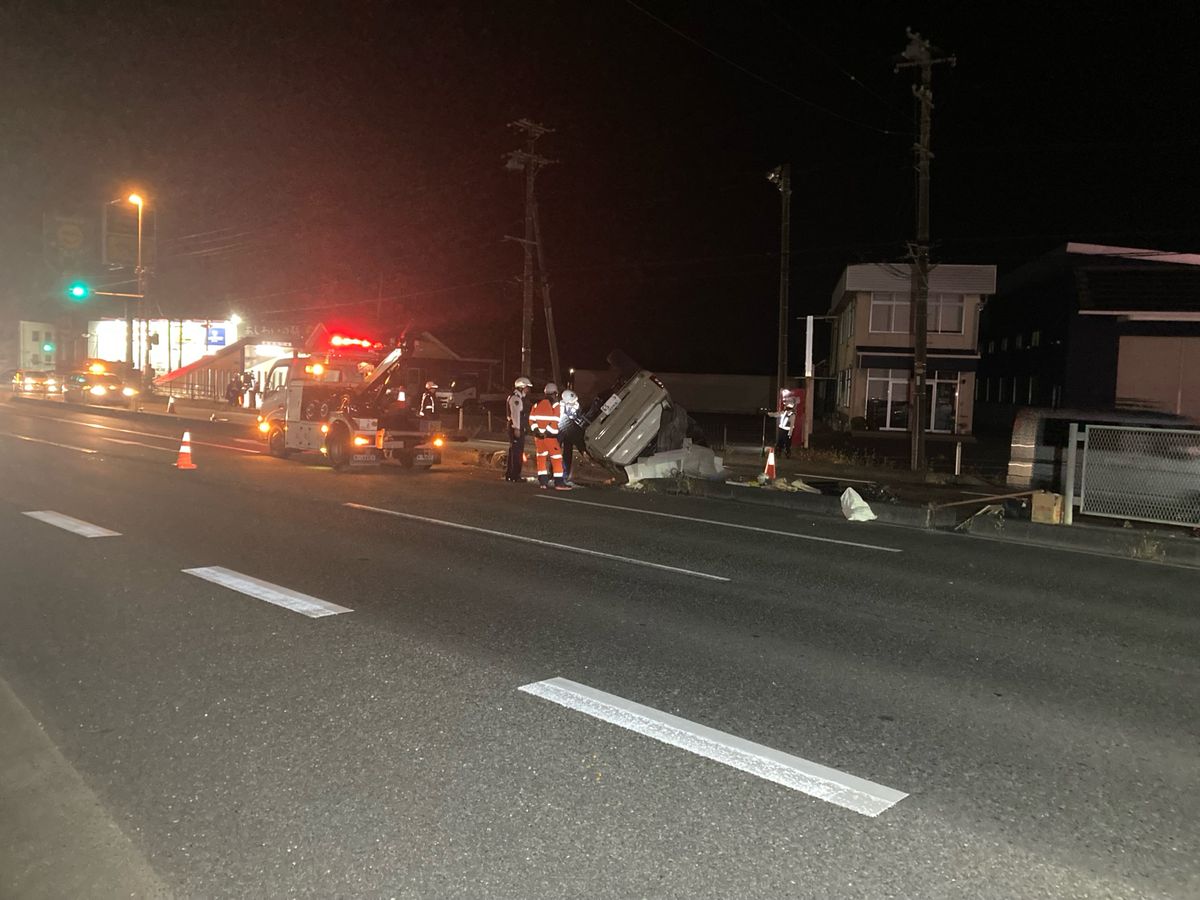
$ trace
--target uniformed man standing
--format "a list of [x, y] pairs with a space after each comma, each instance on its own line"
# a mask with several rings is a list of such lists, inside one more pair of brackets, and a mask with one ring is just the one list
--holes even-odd
[[511, 482], [522, 482], [522, 469], [526, 421], [526, 399], [532, 386], [530, 378], [522, 376], [515, 380], [513, 394], [507, 399], [507, 417], [509, 444], [505, 480]]
[[420, 401], [419, 416], [423, 418], [430, 418], [435, 416], [436, 412], [436, 393], [438, 386], [434, 381], [427, 381]]
[[580, 406], [577, 394], [572, 390], [568, 389], [563, 391], [561, 395], [560, 407], [559, 440], [563, 456], [563, 483], [569, 486], [574, 486], [572, 477], [573, 459], [573, 443], [565, 439], [563, 434], [566, 427], [578, 412]]
[[769, 414], [772, 418], [777, 418], [776, 451], [789, 458], [793, 431], [796, 423], [796, 402], [794, 397], [788, 396], [784, 401], [783, 409]]

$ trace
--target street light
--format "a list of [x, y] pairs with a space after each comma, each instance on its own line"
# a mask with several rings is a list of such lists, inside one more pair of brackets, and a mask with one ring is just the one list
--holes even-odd
[[[143, 244], [143, 217], [145, 202], [142, 196], [135, 192], [128, 196], [128, 202], [137, 207], [137, 242], [135, 275], [137, 282], [136, 292], [141, 296], [143, 307], [144, 332], [148, 332], [148, 322], [145, 318], [145, 306], [144, 271], [142, 254]], [[132, 311], [127, 300], [127, 346], [129, 350], [129, 360], [132, 365]], [[148, 364], [149, 344], [147, 334], [143, 340], [141, 369], [143, 373]]]

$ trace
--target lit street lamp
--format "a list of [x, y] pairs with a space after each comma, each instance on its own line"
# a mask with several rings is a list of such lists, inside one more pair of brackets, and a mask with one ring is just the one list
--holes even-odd
[[[137, 281], [136, 292], [141, 296], [143, 317], [143, 322], [147, 322], [145, 318], [145, 298], [144, 271], [142, 254], [143, 244], [143, 217], [145, 201], [138, 193], [131, 193], [127, 201], [137, 207], [137, 240], [135, 276]], [[132, 311], [127, 299], [127, 359], [132, 365]], [[148, 334], [143, 338], [141, 371], [143, 375], [148, 364]], [[144, 331], [148, 331], [148, 323], [144, 327]]]

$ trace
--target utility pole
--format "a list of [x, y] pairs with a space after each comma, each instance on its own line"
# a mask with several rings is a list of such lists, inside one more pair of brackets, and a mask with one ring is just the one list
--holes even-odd
[[527, 119], [521, 119], [508, 125], [525, 133], [526, 139], [525, 149], [507, 153], [506, 168], [512, 171], [524, 171], [525, 177], [524, 239], [520, 239], [524, 250], [522, 323], [521, 364], [521, 373], [529, 377], [532, 371], [531, 356], [533, 305], [533, 253], [535, 242], [535, 177], [541, 168], [554, 162], [538, 155], [535, 151], [537, 140], [546, 133], [552, 133], [553, 129]]
[[908, 430], [912, 436], [911, 467], [914, 473], [925, 469], [925, 420], [930, 414], [925, 402], [926, 371], [929, 343], [929, 164], [934, 155], [930, 149], [930, 133], [934, 116], [934, 66], [943, 61], [955, 66], [955, 56], [934, 56], [939, 51], [915, 31], [907, 28], [908, 44], [901, 56], [905, 61], [896, 63], [895, 72], [905, 68], [920, 68], [920, 85], [912, 85], [912, 93], [920, 107], [920, 138], [912, 149], [917, 161], [917, 242], [911, 246], [912, 268], [911, 294], [912, 322], [912, 399], [908, 406]]
[[550, 288], [546, 266], [541, 233], [537, 202], [535, 196], [533, 203], [534, 236], [537, 253], [537, 265], [541, 284], [551, 363], [552, 377], [555, 384], [562, 386], [559, 359], [550, 294]]
[[790, 258], [790, 197], [791, 193], [790, 164], [785, 163], [768, 173], [768, 180], [776, 185], [781, 195], [781, 240], [779, 294], [779, 314], [777, 358], [776, 409], [782, 408], [782, 393], [787, 383], [788, 349], [788, 305]]
[[927, 370], [927, 336], [930, 226], [929, 221], [929, 194], [931, 150], [932, 88], [932, 66], [941, 63], [956, 64], [956, 57], [934, 57], [937, 50], [917, 33], [907, 29], [909, 43], [902, 54], [903, 62], [896, 63], [895, 70], [916, 67], [920, 69], [920, 84], [911, 88], [920, 110], [920, 137], [914, 149], [918, 179], [917, 194], [917, 238], [909, 253], [913, 259], [911, 279], [911, 323], [914, 340], [912, 399], [910, 405], [911, 471], [922, 471], [926, 465], [926, 420], [928, 413], [926, 402]]

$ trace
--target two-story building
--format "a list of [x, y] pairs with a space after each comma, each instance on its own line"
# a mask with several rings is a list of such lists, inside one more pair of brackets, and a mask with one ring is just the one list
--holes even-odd
[[[834, 321], [830, 359], [831, 374], [836, 378], [835, 428], [855, 430], [907, 431], [913, 388], [914, 333], [911, 311], [911, 266], [903, 263], [854, 264], [845, 269], [833, 293], [830, 314]], [[992, 265], [933, 265], [930, 270], [927, 329], [927, 431], [968, 435], [973, 429], [972, 409], [978, 353], [979, 312], [985, 298], [995, 292], [996, 270]]]

